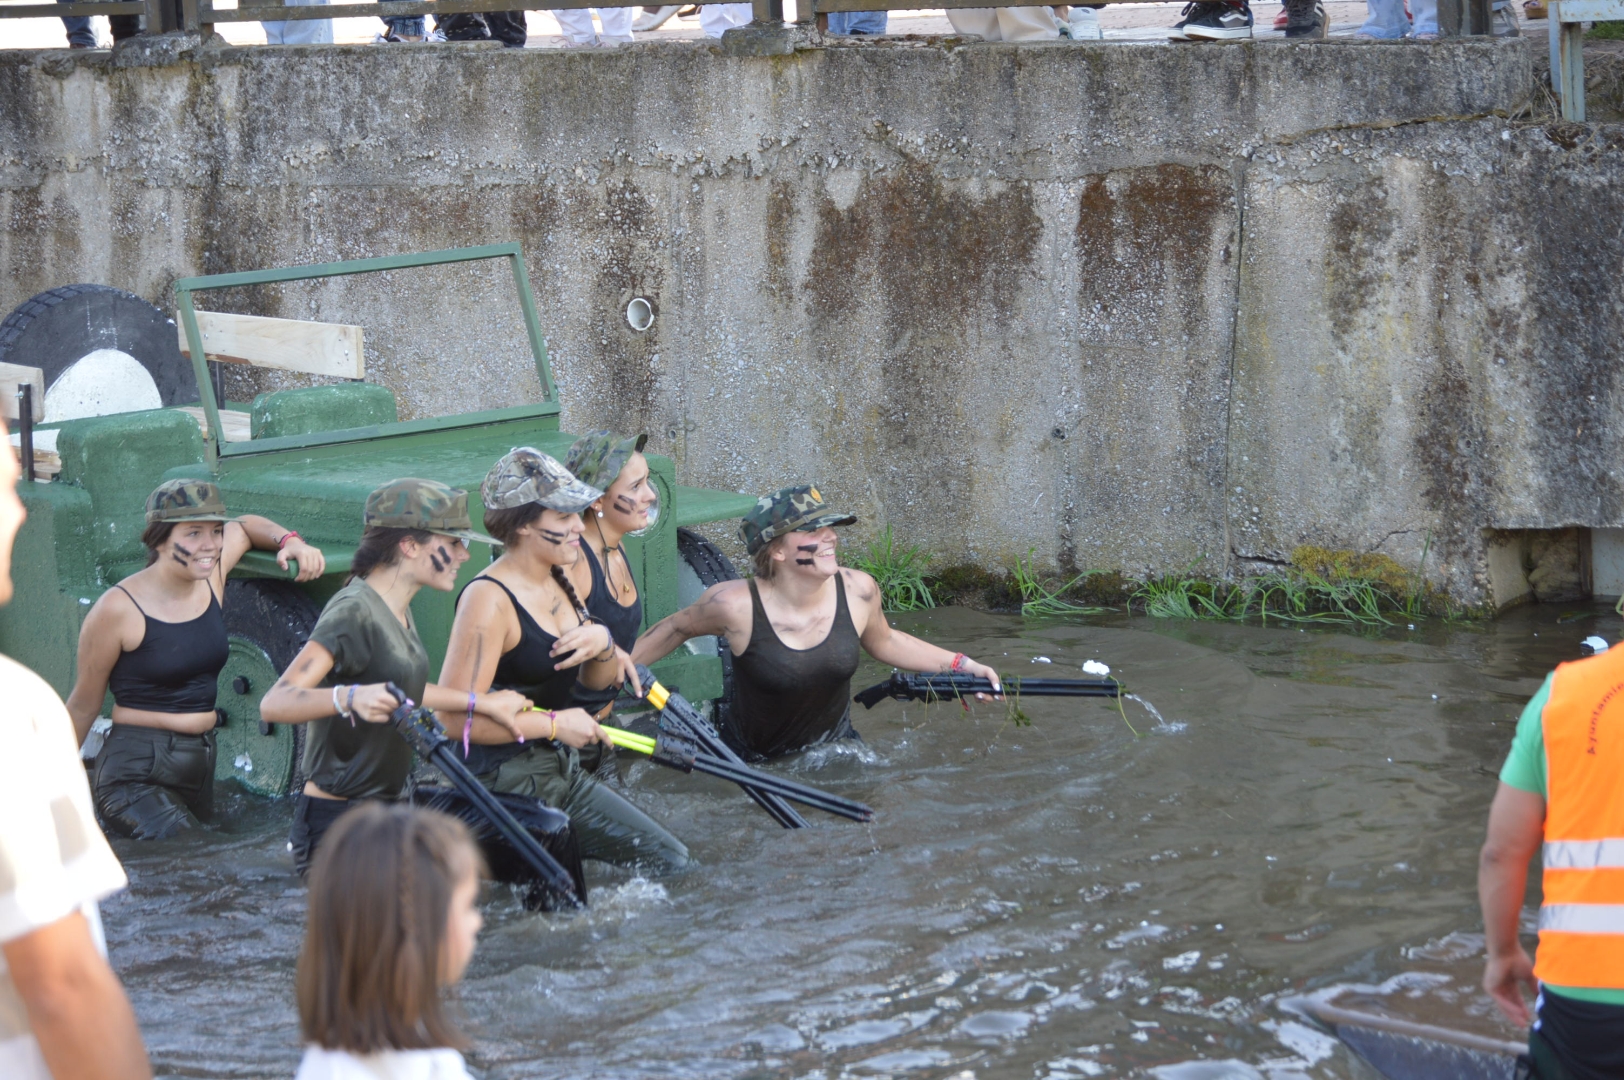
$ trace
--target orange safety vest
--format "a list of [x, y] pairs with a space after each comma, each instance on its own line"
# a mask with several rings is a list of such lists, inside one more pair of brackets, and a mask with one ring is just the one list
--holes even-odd
[[1542, 982], [1558, 986], [1624, 989], [1624, 649], [1623, 645], [1595, 657], [1563, 664], [1557, 668], [1541, 719], [1547, 765], [1547, 803], [1543, 851], [1543, 892], [1535, 975]]

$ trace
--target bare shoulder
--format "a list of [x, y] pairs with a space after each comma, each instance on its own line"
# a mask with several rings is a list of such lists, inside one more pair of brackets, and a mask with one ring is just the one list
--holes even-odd
[[840, 571], [848, 593], [866, 603], [873, 601], [880, 594], [877, 584], [870, 574], [860, 570], [841, 566]]
[[693, 605], [697, 608], [703, 606], [726, 611], [748, 611], [751, 605], [748, 579], [736, 579], [717, 583], [709, 587]]

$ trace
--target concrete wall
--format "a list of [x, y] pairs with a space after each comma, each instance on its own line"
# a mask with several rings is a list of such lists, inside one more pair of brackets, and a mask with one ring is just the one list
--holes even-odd
[[[1624, 139], [1607, 129], [1508, 122], [1532, 93], [1529, 43], [1016, 46], [899, 40], [747, 59], [691, 42], [569, 54], [476, 47], [208, 49], [154, 56], [0, 53], [0, 309], [67, 281], [118, 284], [162, 303], [175, 276], [515, 239], [524, 241], [565, 404], [565, 428], [647, 429], [686, 482], [755, 491], [802, 479], [944, 560], [1003, 564], [1029, 549], [1063, 567], [1228, 572], [1307, 543], [1384, 552], [1413, 565], [1431, 535], [1430, 573], [1467, 601], [1485, 598], [1485, 529], [1624, 525], [1613, 355], [1623, 327]], [[504, 405], [537, 396], [511, 291], [499, 270], [455, 268], [227, 296], [230, 309], [363, 323], [374, 376], [399, 391], [405, 416]], [[633, 334], [622, 311], [639, 294], [656, 304], [654, 329]]]

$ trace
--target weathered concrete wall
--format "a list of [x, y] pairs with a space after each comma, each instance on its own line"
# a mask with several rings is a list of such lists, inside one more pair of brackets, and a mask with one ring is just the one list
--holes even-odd
[[[201, 50], [149, 65], [138, 58], [0, 52], [0, 308], [71, 280], [117, 284], [168, 305], [168, 283], [182, 275], [516, 239], [524, 241], [571, 427], [647, 428], [686, 481], [754, 491], [801, 479], [946, 559], [1001, 564], [1030, 548], [1061, 566], [1223, 572], [1307, 542], [1385, 552], [1412, 564], [1431, 533], [1430, 571], [1468, 600], [1483, 597], [1483, 528], [1624, 525], [1612, 357], [1623, 328], [1620, 149], [1605, 131], [1510, 123], [1533, 89], [1527, 42], [1469, 42], [1423, 47], [1262, 42], [1238, 47], [1050, 46], [896, 42], [743, 59], [687, 42], [585, 54], [462, 47]], [[406, 415], [511, 404], [539, 394], [504, 276], [462, 267], [227, 296], [235, 310], [363, 323], [376, 379], [397, 389]], [[621, 315], [635, 294], [657, 305], [655, 328], [635, 335]]]

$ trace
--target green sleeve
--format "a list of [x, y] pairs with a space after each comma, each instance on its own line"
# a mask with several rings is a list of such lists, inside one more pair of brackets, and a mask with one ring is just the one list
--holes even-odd
[[1508, 757], [1500, 773], [1499, 779], [1509, 786], [1545, 797], [1547, 793], [1546, 762], [1543, 741], [1542, 713], [1551, 691], [1553, 675], [1547, 677], [1539, 690], [1525, 707], [1519, 720]]
[[323, 682], [329, 685], [360, 679], [370, 664], [372, 651], [366, 607], [356, 597], [340, 594], [331, 600], [311, 632], [310, 640], [321, 645], [331, 653], [334, 659], [332, 670]]

